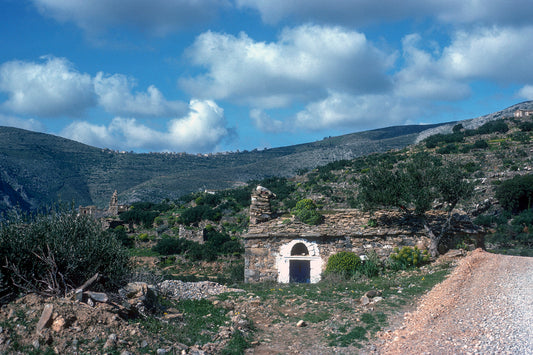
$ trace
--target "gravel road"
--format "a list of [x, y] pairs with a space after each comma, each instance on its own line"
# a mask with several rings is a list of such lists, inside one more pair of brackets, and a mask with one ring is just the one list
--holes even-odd
[[381, 354], [533, 354], [533, 258], [491, 254], [480, 250], [475, 250], [462, 260], [450, 276], [445, 281], [438, 285], [424, 297], [416, 311], [405, 316], [404, 324], [398, 330], [383, 334], [385, 342], [377, 351]]

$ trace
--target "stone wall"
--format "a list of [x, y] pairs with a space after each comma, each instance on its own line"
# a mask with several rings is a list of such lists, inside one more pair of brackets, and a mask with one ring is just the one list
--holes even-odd
[[[245, 282], [275, 281], [284, 283], [291, 281], [291, 263], [303, 263], [310, 266], [308, 282], [318, 282], [330, 256], [340, 251], [352, 251], [361, 256], [373, 249], [382, 259], [387, 258], [395, 247], [414, 246], [424, 249], [429, 245], [429, 239], [422, 225], [418, 219], [406, 216], [400, 212], [383, 211], [377, 212], [372, 215], [355, 210], [342, 210], [326, 215], [323, 225], [309, 226], [288, 218], [279, 218], [271, 221], [250, 226], [248, 232], [244, 237], [245, 249]], [[475, 235], [480, 232], [462, 215], [458, 215], [455, 219], [454, 232]], [[438, 212], [428, 213], [428, 225], [435, 227], [444, 222], [446, 215]], [[297, 249], [305, 251], [296, 255], [290, 255]]]

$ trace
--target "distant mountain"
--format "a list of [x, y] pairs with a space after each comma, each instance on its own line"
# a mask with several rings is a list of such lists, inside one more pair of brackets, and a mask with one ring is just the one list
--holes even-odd
[[[52, 135], [8, 127], [0, 127], [0, 212], [18, 206], [26, 211], [58, 201], [103, 207], [107, 204], [114, 190], [119, 191], [119, 202], [151, 201], [158, 202], [165, 198], [175, 199], [187, 193], [205, 189], [222, 189], [237, 186], [253, 179], [260, 179], [270, 176], [293, 176], [298, 170], [313, 168], [336, 160], [349, 159], [373, 153], [403, 148], [428, 135], [451, 129], [455, 123], [445, 123], [430, 125], [415, 125], [391, 127], [327, 138], [315, 142], [271, 149], [203, 155], [162, 153], [139, 154], [133, 153], [123, 153], [93, 147]], [[488, 116], [493, 118], [511, 114], [517, 108], [533, 108], [533, 104], [529, 101]], [[466, 125], [477, 119], [464, 121]]]

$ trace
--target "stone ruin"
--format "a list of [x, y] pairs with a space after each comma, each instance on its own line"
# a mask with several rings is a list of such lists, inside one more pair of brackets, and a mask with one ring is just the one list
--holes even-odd
[[[341, 251], [350, 251], [362, 256], [373, 250], [382, 259], [387, 258], [393, 251], [395, 247], [416, 246], [420, 249], [426, 249], [430, 243], [430, 239], [422, 223], [417, 218], [410, 218], [400, 211], [377, 211], [372, 214], [353, 209], [332, 211], [324, 216], [323, 224], [315, 226], [307, 225], [291, 217], [276, 218], [270, 209], [271, 192], [260, 186], [252, 193], [252, 205], [250, 211], [250, 226], [244, 237], [245, 255], [245, 282], [275, 282], [286, 283], [290, 282], [313, 283], [320, 281], [329, 257]], [[451, 235], [466, 236], [470, 239], [482, 240], [483, 231], [474, 226], [466, 214], [460, 212], [453, 215]], [[445, 211], [432, 211], [427, 213], [427, 222], [433, 229], [445, 222], [447, 215]]]
[[271, 205], [270, 201], [276, 198], [276, 195], [266, 188], [261, 186], [257, 186], [252, 192], [250, 209], [250, 224], [256, 224], [270, 220], [275, 216], [271, 209]]

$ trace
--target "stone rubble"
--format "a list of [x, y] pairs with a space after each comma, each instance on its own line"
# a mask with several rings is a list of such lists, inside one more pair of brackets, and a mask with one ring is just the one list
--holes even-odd
[[162, 295], [173, 298], [177, 300], [189, 299], [194, 300], [204, 299], [205, 298], [227, 292], [244, 292], [244, 290], [231, 288], [211, 281], [193, 282], [185, 282], [178, 280], [165, 280], [157, 285]]

